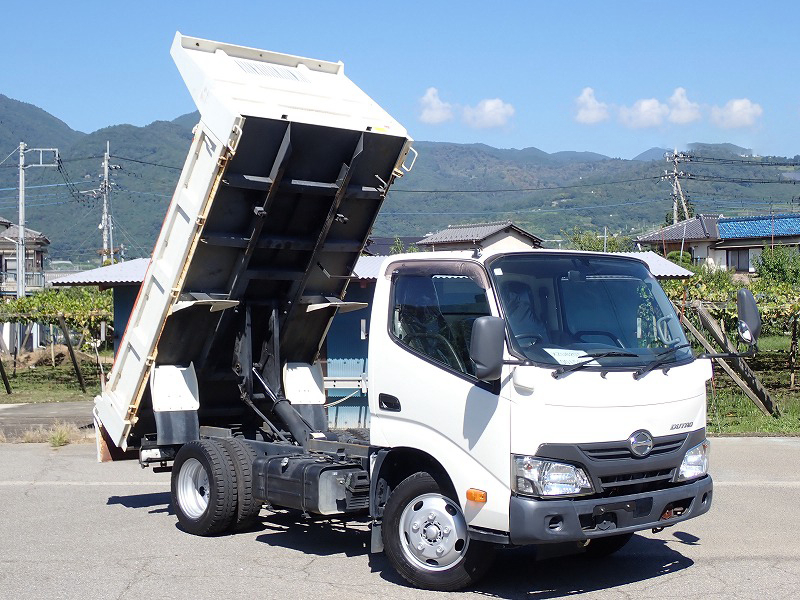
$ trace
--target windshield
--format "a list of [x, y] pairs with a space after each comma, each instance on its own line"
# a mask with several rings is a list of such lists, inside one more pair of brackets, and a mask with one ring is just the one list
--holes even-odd
[[502, 255], [487, 265], [506, 319], [513, 350], [532, 361], [555, 366], [572, 365], [585, 362], [587, 367], [641, 367], [656, 360], [667, 364], [689, 360], [692, 355], [675, 310], [659, 285], [642, 263], [637, 260], [586, 254], [565, 255], [544, 253], [528, 254]]

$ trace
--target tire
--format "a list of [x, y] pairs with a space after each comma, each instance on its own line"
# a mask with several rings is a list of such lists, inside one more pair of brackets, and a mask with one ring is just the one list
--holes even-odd
[[385, 551], [390, 562], [400, 575], [413, 586], [424, 589], [442, 591], [455, 591], [477, 582], [491, 566], [495, 547], [491, 544], [470, 540], [465, 519], [458, 503], [443, 491], [431, 475], [425, 472], [419, 472], [403, 480], [392, 492], [386, 504], [383, 517], [382, 532]]
[[221, 440], [232, 460], [236, 474], [237, 488], [237, 508], [231, 527], [235, 531], [243, 531], [253, 527], [257, 520], [262, 506], [261, 502], [255, 499], [253, 495], [253, 463], [257, 456], [255, 450], [243, 440], [236, 438]]
[[633, 533], [622, 534], [599, 538], [593, 538], [585, 548], [584, 556], [591, 558], [599, 558], [606, 557], [620, 550], [629, 542], [633, 535]]
[[210, 439], [188, 442], [179, 449], [173, 464], [171, 483], [171, 494], [172, 504], [181, 528], [190, 534], [204, 536], [219, 534], [230, 527], [236, 515], [237, 503], [237, 482], [235, 468], [227, 449], [220, 443]]

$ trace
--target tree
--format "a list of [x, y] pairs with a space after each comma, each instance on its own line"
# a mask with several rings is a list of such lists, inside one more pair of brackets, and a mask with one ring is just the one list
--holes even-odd
[[390, 247], [389, 251], [390, 255], [406, 253], [410, 253], [419, 252], [419, 248], [415, 244], [411, 244], [406, 248], [399, 236], [396, 236], [393, 243]]
[[602, 252], [605, 248], [609, 252], [619, 252], [632, 251], [634, 247], [633, 240], [629, 237], [619, 234], [608, 235], [607, 237], [599, 233], [592, 231], [585, 231], [576, 225], [571, 231], [562, 231], [562, 234], [567, 237], [572, 247], [579, 250], [594, 251]]
[[777, 246], [771, 247], [766, 243], [760, 256], [755, 257], [753, 262], [757, 275], [763, 279], [777, 283], [786, 283], [794, 285], [800, 284], [800, 255], [795, 249], [784, 246]]

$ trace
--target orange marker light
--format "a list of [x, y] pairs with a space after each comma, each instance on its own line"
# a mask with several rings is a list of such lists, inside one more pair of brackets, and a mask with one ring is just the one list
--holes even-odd
[[466, 494], [467, 500], [480, 503], [487, 503], [487, 492], [473, 488], [468, 489]]

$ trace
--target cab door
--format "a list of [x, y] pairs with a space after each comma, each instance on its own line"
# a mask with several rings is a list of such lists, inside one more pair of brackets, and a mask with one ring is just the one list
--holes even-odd
[[[492, 314], [493, 301], [482, 265], [460, 261], [417, 261], [401, 263], [391, 269], [388, 281], [381, 281], [375, 296], [388, 284], [388, 310], [384, 320], [373, 319], [370, 350], [370, 376], [371, 440], [374, 445], [415, 448], [427, 453], [443, 465], [453, 482], [466, 517], [470, 524], [507, 531], [510, 469], [509, 402], [499, 397], [500, 382], [484, 382], [477, 379], [468, 353], [472, 328], [475, 318]], [[470, 487], [487, 491], [487, 503], [479, 504], [466, 501], [466, 492]], [[388, 337], [387, 343], [373, 344], [373, 336]], [[381, 326], [386, 326], [386, 333], [374, 331]]]

